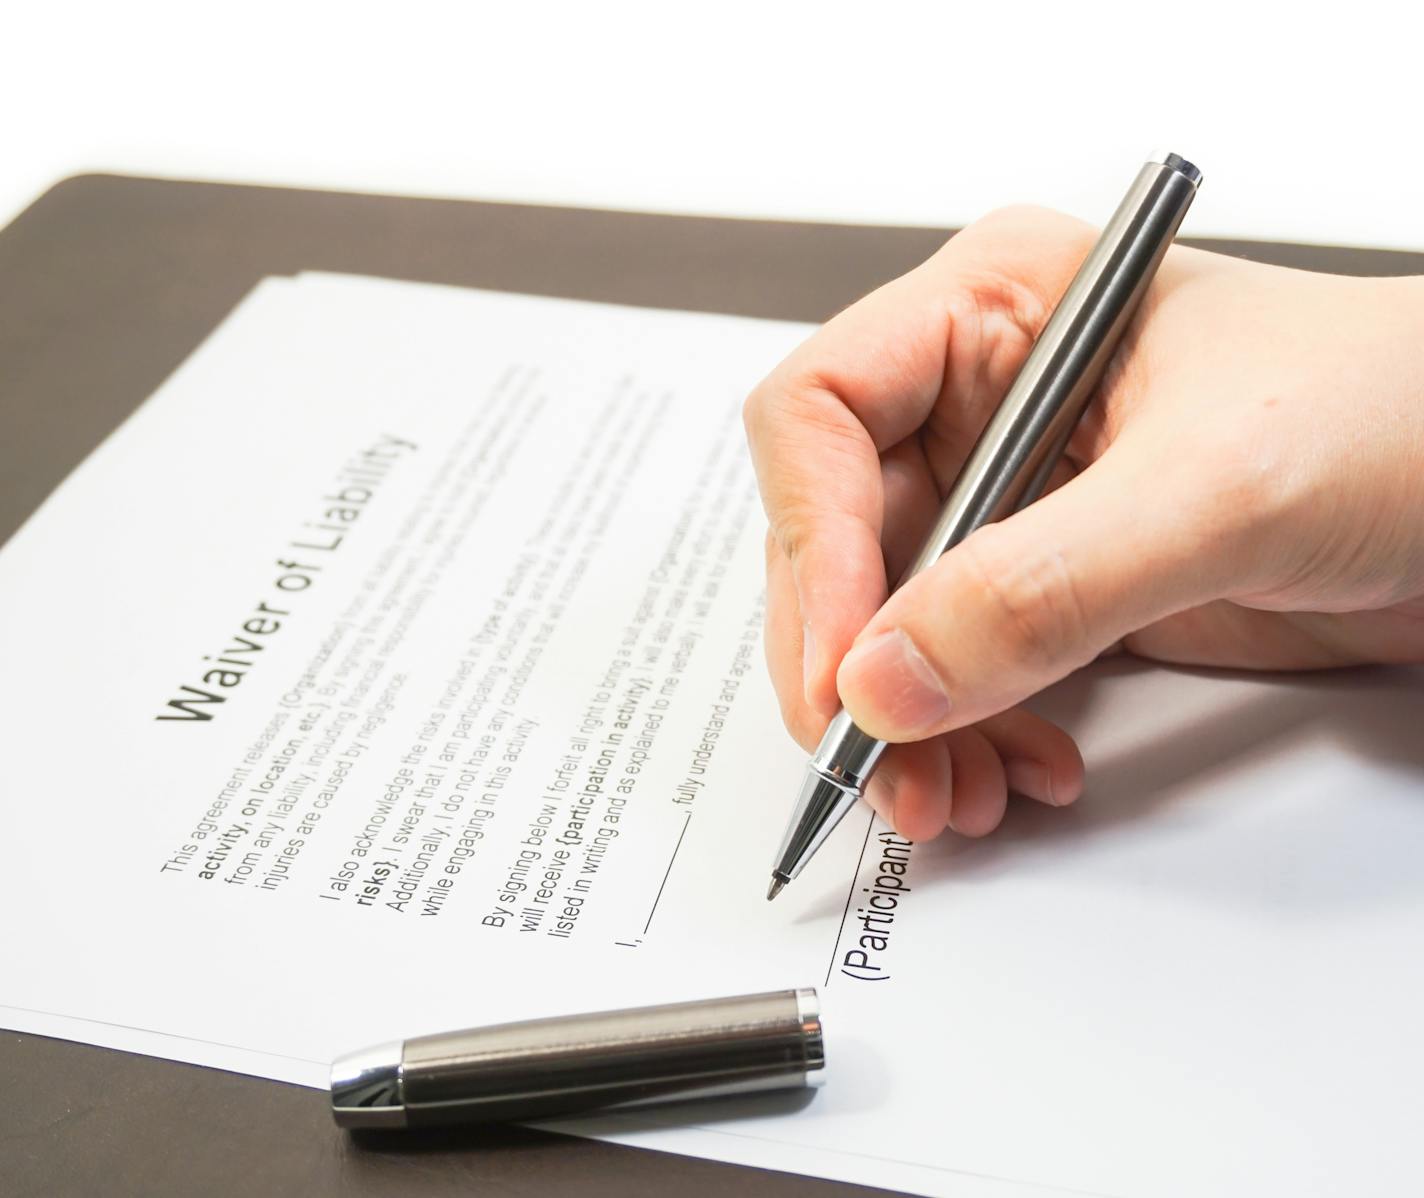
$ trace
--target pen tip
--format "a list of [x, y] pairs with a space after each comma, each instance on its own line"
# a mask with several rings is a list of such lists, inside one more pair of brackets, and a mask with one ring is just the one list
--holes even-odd
[[766, 900], [771, 901], [779, 894], [786, 884], [786, 880], [780, 876], [773, 874]]

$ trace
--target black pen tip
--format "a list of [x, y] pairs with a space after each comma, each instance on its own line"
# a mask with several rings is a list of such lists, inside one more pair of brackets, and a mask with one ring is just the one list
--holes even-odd
[[766, 900], [771, 901], [779, 894], [786, 884], [786, 879], [774, 874], [771, 881]]

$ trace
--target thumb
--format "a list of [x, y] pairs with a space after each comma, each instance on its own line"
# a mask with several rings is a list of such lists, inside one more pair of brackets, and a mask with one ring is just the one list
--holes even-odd
[[898, 590], [866, 626], [839, 667], [837, 685], [843, 704], [861, 729], [887, 742], [917, 740], [976, 722], [1004, 710], [1086, 664], [1117, 640], [1167, 615], [1217, 598], [1235, 585], [1243, 555], [1234, 545], [1242, 539], [1215, 516], [1223, 508], [1179, 462], [1165, 464], [1138, 458], [1121, 441], [1084, 472], [1049, 495], [1003, 521], [979, 529]]

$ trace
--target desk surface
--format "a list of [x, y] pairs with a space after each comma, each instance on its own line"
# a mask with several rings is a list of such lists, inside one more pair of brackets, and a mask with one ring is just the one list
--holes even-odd
[[[158, 385], [264, 275], [326, 270], [644, 305], [818, 321], [922, 260], [943, 242], [947, 231], [690, 218], [91, 176], [61, 182], [0, 234], [0, 542], [10, 535], [72, 468]], [[759, 1196], [868, 1194], [876, 1191], [519, 1129], [430, 1134], [394, 1142], [355, 1141], [334, 1129], [320, 1093], [233, 1074], [16, 1033], [0, 1032], [0, 1175], [6, 1195], [228, 1193], [381, 1195], [392, 1194], [664, 1195], [675, 1189], [689, 1198], [752, 1186]], [[1206, 248], [1308, 269], [1379, 275], [1424, 273], [1424, 254], [1258, 243], [1201, 241]]]

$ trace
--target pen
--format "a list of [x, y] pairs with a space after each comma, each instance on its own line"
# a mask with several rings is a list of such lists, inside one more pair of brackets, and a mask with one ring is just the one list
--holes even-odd
[[[899, 582], [901, 586], [980, 526], [1002, 519], [1037, 498], [1062, 453], [1117, 344], [1154, 275], [1196, 193], [1201, 177], [1195, 165], [1169, 152], [1147, 161], [1066, 291], [966, 461], [923, 548]], [[843, 709], [832, 719], [812, 759], [773, 869], [768, 901], [800, 873], [836, 825], [861, 796], [887, 744], [861, 731]]]

